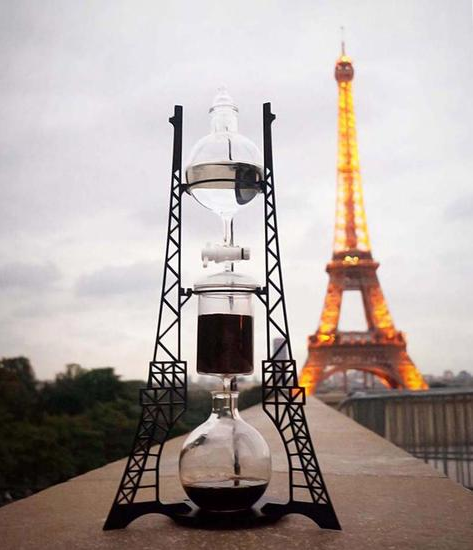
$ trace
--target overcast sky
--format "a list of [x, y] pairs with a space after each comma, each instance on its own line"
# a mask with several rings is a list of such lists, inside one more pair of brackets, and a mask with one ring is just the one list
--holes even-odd
[[[473, 342], [472, 241], [473, 236], [472, 139], [473, 40], [471, 0], [240, 1], [35, 1], [5, 0], [1, 3], [0, 176], [0, 289], [1, 295], [0, 356], [28, 355], [40, 379], [51, 378], [68, 363], [77, 362], [86, 367], [114, 366], [124, 378], [145, 378], [152, 351], [164, 248], [170, 173], [172, 129], [168, 122], [175, 103], [184, 105], [184, 158], [196, 140], [208, 132], [208, 108], [217, 87], [224, 82], [240, 107], [240, 130], [261, 145], [261, 103], [271, 101], [278, 120], [273, 124], [275, 172], [286, 294], [294, 350], [300, 368], [305, 360], [307, 335], [317, 328], [327, 284], [325, 266], [332, 253], [336, 175], [337, 89], [332, 70], [339, 51], [339, 26], [345, 24], [347, 49], [355, 64], [354, 95], [365, 202], [374, 258], [382, 263], [378, 274], [397, 328], [407, 333], [409, 354], [424, 374], [473, 368], [470, 354]], [[199, 260], [201, 245], [222, 238], [219, 218], [185, 197], [184, 214], [184, 286], [189, 286], [204, 273]], [[260, 198], [239, 214], [235, 222], [236, 242], [255, 248], [252, 264], [240, 268], [262, 278], [262, 202]], [[186, 305], [184, 351], [193, 371], [195, 354], [195, 304]], [[257, 360], [262, 359], [263, 309], [256, 308]], [[356, 313], [342, 311], [345, 328], [357, 328]]]

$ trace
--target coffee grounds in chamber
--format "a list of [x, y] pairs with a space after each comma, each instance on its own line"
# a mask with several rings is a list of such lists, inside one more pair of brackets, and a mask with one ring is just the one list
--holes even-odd
[[219, 375], [240, 374], [251, 374], [253, 370], [253, 317], [248, 315], [217, 314], [198, 315], [197, 372], [201, 374], [215, 374]]
[[265, 480], [242, 478], [240, 479], [232, 479], [224, 481], [208, 481], [198, 482], [183, 486], [188, 496], [196, 505], [205, 510], [216, 512], [231, 512], [248, 509], [262, 496], [266, 489], [268, 484]]

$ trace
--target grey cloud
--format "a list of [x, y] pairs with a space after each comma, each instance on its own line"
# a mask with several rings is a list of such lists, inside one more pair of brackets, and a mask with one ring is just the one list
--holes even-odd
[[61, 278], [61, 274], [59, 270], [53, 263], [49, 262], [42, 264], [38, 264], [19, 262], [13, 262], [0, 267], [0, 287], [6, 289], [10, 288], [31, 289], [43, 289], [50, 286]]
[[118, 266], [108, 266], [91, 273], [80, 276], [75, 285], [75, 291], [78, 296], [101, 297], [134, 293], [140, 293], [158, 288], [161, 275], [161, 262], [139, 262], [130, 265]]
[[129, 217], [131, 221], [138, 224], [146, 229], [154, 229], [166, 227], [167, 223], [166, 210], [167, 204], [164, 200], [159, 204], [152, 204], [145, 207], [130, 214]]

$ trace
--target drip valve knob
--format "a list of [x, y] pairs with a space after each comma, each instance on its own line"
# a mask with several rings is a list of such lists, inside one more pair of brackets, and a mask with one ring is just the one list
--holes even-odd
[[230, 246], [223, 246], [223, 245], [207, 243], [206, 247], [202, 251], [201, 255], [204, 267], [207, 267], [208, 263], [212, 261], [219, 263], [227, 261], [235, 262], [237, 261], [250, 259], [250, 247]]

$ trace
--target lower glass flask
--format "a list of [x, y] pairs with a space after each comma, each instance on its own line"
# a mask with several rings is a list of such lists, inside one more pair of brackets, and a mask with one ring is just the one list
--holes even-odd
[[209, 418], [189, 435], [182, 449], [179, 462], [180, 478], [184, 489], [191, 500], [202, 509], [214, 512], [234, 512], [250, 508], [264, 493], [270, 480], [271, 472], [271, 460], [269, 447], [259, 432], [240, 417], [237, 406], [238, 392], [232, 391], [213, 391], [212, 396], [212, 412]]

